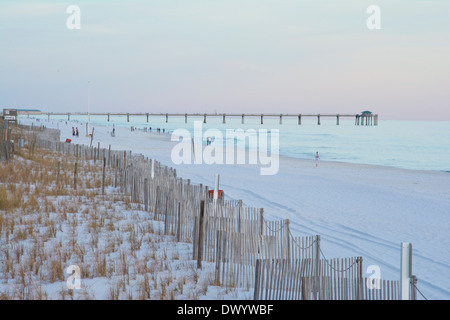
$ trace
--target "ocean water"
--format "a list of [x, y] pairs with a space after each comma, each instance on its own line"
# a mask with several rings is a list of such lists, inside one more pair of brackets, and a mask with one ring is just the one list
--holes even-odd
[[[260, 129], [279, 130], [279, 154], [296, 158], [314, 159], [315, 153], [319, 152], [321, 160], [389, 166], [415, 170], [433, 170], [450, 172], [450, 121], [407, 121], [379, 120], [378, 126], [355, 126], [353, 118], [342, 118], [337, 126], [335, 118], [321, 118], [321, 125], [317, 125], [317, 118], [302, 118], [302, 124], [298, 126], [297, 117], [284, 117], [281, 125], [278, 117], [264, 116], [264, 124], [260, 124], [260, 117], [246, 117], [243, 125], [240, 117], [226, 117], [226, 124], [222, 124], [222, 116], [208, 117], [207, 124], [203, 123], [203, 116], [189, 117], [186, 124], [184, 116], [176, 117], [169, 117], [167, 124], [165, 115], [157, 116], [150, 116], [148, 124], [145, 116], [131, 116], [128, 123], [126, 115], [120, 116], [110, 116], [109, 123], [106, 116], [90, 115], [90, 126], [101, 125], [129, 128], [133, 126], [139, 129], [151, 127], [153, 132], [158, 128], [165, 129], [166, 134], [178, 129], [187, 129], [193, 136], [194, 128], [194, 120], [200, 123], [204, 132], [209, 129], [219, 129], [226, 138], [226, 129], [253, 129], [258, 133]], [[70, 121], [79, 121], [80, 134], [85, 134], [85, 125], [88, 117], [71, 115]], [[52, 115], [49, 120], [55, 123], [67, 120], [67, 116], [60, 116]], [[45, 124], [48, 119], [47, 115], [29, 116], [38, 119]], [[19, 120], [26, 117], [22, 115]]]

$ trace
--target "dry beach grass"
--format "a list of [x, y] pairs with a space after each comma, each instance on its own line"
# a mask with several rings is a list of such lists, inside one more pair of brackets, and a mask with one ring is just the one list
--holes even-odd
[[[140, 204], [131, 202], [130, 197], [121, 194], [119, 188], [113, 188], [114, 173], [112, 168], [106, 169], [105, 194], [102, 193], [102, 162], [90, 160], [78, 160], [74, 157], [38, 149], [32, 151], [22, 147], [11, 161], [0, 163], [0, 299], [200, 299], [206, 297], [211, 299], [238, 298], [236, 289], [214, 287], [214, 269], [206, 263], [202, 270], [197, 269], [192, 259], [192, 244], [176, 242], [173, 237], [164, 235], [164, 225], [160, 222], [151, 220]], [[68, 289], [67, 279], [72, 275], [66, 271], [73, 264], [80, 268], [81, 289]], [[77, 162], [77, 179], [75, 188], [74, 174], [75, 164]]]

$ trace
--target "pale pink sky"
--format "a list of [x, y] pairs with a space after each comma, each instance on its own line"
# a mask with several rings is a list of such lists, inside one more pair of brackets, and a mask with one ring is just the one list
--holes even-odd
[[[36, 108], [46, 112], [87, 112], [88, 81], [91, 81], [91, 112], [173, 112], [322, 113], [357, 113], [368, 108], [385, 119], [407, 119], [450, 120], [450, 1], [377, 1], [351, 0], [338, 3], [334, 0], [306, 1], [294, 0], [160, 1], [75, 1], [81, 10], [81, 30], [68, 30], [66, 9], [72, 2], [4, 0], [0, 5], [0, 108]], [[366, 25], [368, 5], [377, 4], [381, 10], [381, 30], [369, 30]]]

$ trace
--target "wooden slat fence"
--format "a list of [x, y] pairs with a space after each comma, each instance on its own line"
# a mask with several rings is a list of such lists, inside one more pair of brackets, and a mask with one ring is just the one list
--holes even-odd
[[[267, 300], [276, 299], [313, 299], [317, 300], [370, 299], [399, 299], [399, 281], [380, 280], [380, 289], [371, 289], [362, 276], [362, 258], [320, 259], [320, 236], [294, 237], [290, 231], [289, 220], [268, 221], [264, 219], [263, 209], [244, 207], [242, 201], [216, 200], [208, 199], [208, 186], [190, 184], [190, 180], [178, 178], [175, 170], [155, 160], [125, 151], [111, 150], [111, 146], [105, 148], [67, 143], [59, 141], [59, 130], [47, 130], [38, 133], [32, 143], [44, 148], [76, 156], [79, 160], [98, 161], [105, 161], [114, 171], [113, 186], [129, 196], [130, 200], [149, 212], [152, 219], [164, 222], [164, 233], [176, 237], [176, 241], [191, 242], [193, 250], [192, 255], [194, 260], [215, 263], [215, 279], [216, 285], [254, 289], [254, 298]], [[200, 214], [201, 202], [205, 211]]]
[[358, 257], [348, 258], [320, 259], [318, 271], [316, 268], [313, 259], [258, 259], [255, 268], [254, 300], [395, 300], [399, 299], [399, 281], [380, 280], [377, 286], [370, 285], [367, 278], [362, 278], [362, 258]]

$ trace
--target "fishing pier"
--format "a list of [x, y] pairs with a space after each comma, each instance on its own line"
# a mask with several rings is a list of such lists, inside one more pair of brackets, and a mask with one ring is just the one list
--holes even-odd
[[222, 118], [222, 123], [225, 124], [228, 117], [236, 117], [241, 118], [241, 123], [244, 124], [247, 117], [260, 118], [260, 123], [264, 124], [264, 118], [279, 118], [279, 123], [282, 124], [284, 118], [297, 118], [298, 125], [302, 125], [302, 119], [307, 118], [313, 118], [317, 119], [317, 125], [321, 125], [321, 119], [326, 118], [332, 118], [336, 119], [336, 125], [340, 125], [340, 119], [345, 118], [355, 118], [355, 125], [362, 126], [378, 126], [378, 114], [374, 114], [369, 111], [365, 111], [359, 114], [253, 114], [240, 114], [232, 113], [228, 114], [222, 113], [155, 113], [67, 113], [55, 113], [51, 112], [42, 114], [47, 114], [49, 121], [51, 116], [66, 116], [69, 121], [71, 116], [106, 116], [108, 123], [112, 116], [126, 116], [128, 123], [130, 120], [130, 116], [137, 117], [146, 117], [146, 122], [149, 122], [151, 117], [165, 117], [165, 122], [168, 123], [170, 117], [184, 117], [186, 124], [189, 117], [203, 117], [203, 123], [207, 123], [207, 118], [216, 117]]

